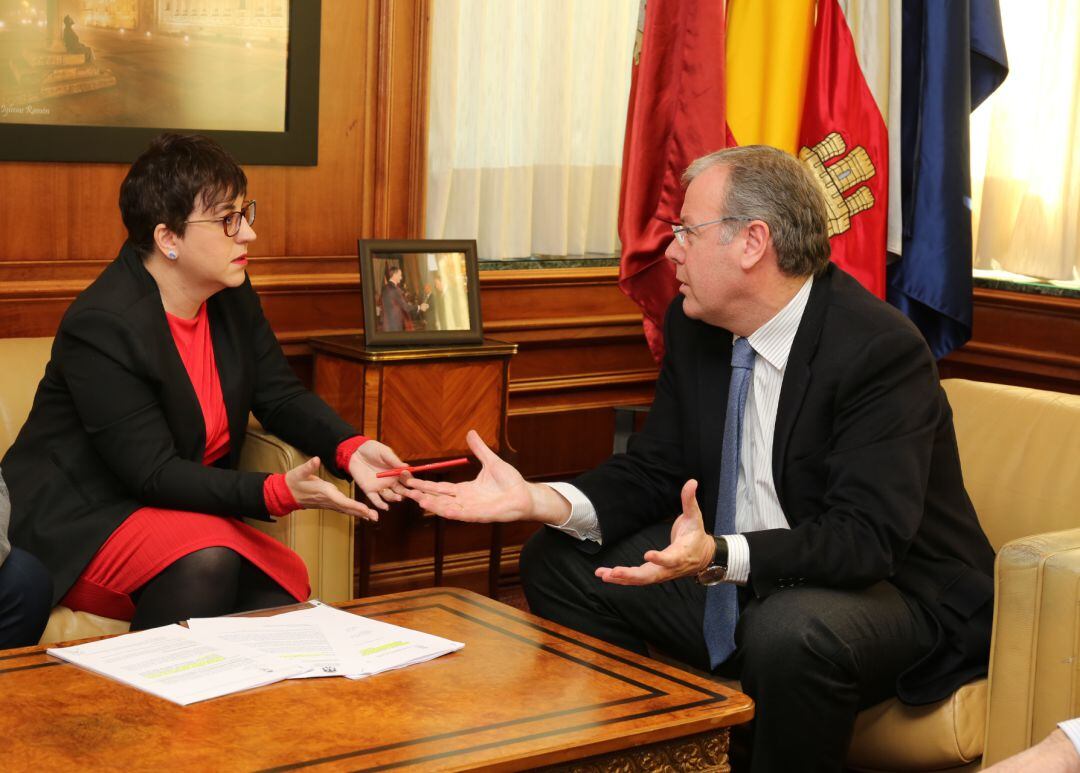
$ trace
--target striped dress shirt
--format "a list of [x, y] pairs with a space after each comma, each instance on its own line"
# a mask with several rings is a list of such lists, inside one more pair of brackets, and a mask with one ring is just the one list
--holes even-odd
[[1074, 718], [1069, 720], [1063, 721], [1058, 723], [1058, 727], [1065, 733], [1076, 749], [1078, 755], [1080, 755], [1080, 718]]
[[[790, 527], [779, 502], [772, 473], [772, 447], [780, 392], [793, 341], [805, 310], [813, 280], [809, 278], [791, 300], [767, 322], [747, 337], [756, 354], [752, 381], [746, 401], [736, 498], [736, 535], [724, 535], [730, 549], [727, 581], [745, 585], [750, 575], [749, 545], [742, 533], [752, 531]], [[570, 483], [549, 483], [551, 487], [571, 503], [571, 513], [566, 522], [556, 528], [577, 538], [603, 542], [594, 506], [581, 491]], [[717, 405], [726, 405], [727, 396], [717, 394]], [[704, 511], [716, 503], [698, 503]]]

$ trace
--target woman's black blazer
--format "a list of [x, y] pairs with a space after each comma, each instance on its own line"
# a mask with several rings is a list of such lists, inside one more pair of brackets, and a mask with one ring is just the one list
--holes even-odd
[[332, 472], [344, 476], [334, 461], [337, 443], [358, 433], [320, 399], [304, 388], [288, 364], [248, 279], [240, 287], [221, 290], [207, 301], [214, 351], [227, 413], [231, 442], [228, 457], [218, 466], [204, 466], [205, 426], [200, 404], [171, 335], [156, 282], [133, 247], [126, 243], [116, 260], [72, 303], [62, 320], [28, 419], [1, 463], [12, 498], [11, 542], [40, 557], [53, 575], [56, 601], [64, 595], [111, 533], [134, 509], [151, 506], [269, 520], [263, 497], [264, 473], [235, 471], [251, 412], [268, 430], [310, 454], [318, 454]]

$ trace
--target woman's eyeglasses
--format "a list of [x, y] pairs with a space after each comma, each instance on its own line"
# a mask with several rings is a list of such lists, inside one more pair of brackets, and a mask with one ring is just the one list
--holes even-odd
[[256, 200], [250, 200], [238, 211], [233, 211], [222, 217], [210, 219], [190, 220], [184, 222], [189, 224], [198, 223], [204, 223], [221, 222], [226, 236], [231, 238], [237, 235], [241, 227], [241, 217], [248, 222], [249, 226], [254, 224], [256, 212]]

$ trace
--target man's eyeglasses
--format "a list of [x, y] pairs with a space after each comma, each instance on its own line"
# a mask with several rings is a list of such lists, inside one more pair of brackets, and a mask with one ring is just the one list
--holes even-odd
[[184, 222], [189, 224], [198, 223], [204, 223], [221, 222], [226, 236], [231, 238], [237, 235], [241, 227], [241, 217], [248, 222], [249, 226], [254, 224], [256, 212], [256, 200], [250, 200], [238, 211], [233, 211], [222, 217], [210, 219], [190, 220]]
[[693, 225], [686, 225], [679, 223], [671, 223], [671, 227], [674, 235], [680, 246], [687, 246], [688, 235], [697, 236], [699, 230], [707, 226], [724, 222], [735, 221], [749, 222], [757, 219], [745, 216], [728, 216], [717, 219]]

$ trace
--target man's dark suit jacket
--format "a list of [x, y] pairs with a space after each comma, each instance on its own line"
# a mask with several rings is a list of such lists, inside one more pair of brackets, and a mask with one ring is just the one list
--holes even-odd
[[[961, 684], [986, 672], [992, 609], [994, 555], [964, 488], [950, 409], [930, 352], [918, 330], [901, 314], [866, 291], [849, 275], [832, 265], [815, 280], [790, 353], [779, 398], [772, 455], [775, 490], [791, 528], [745, 533], [750, 549], [750, 587], [759, 599], [800, 584], [855, 589], [886, 579], [924, 607], [941, 626], [933, 652], [899, 677], [898, 694], [912, 704], [942, 699]], [[574, 481], [596, 508], [604, 541], [608, 544], [681, 510], [680, 489], [689, 477], [699, 480], [698, 500], [710, 532], [714, 524], [733, 338], [728, 331], [686, 317], [679, 297], [668, 310], [665, 327], [666, 355], [646, 425], [631, 441], [628, 451]]]
[[418, 308], [408, 302], [401, 287], [388, 281], [382, 289], [381, 298], [382, 307], [381, 330], [386, 331], [403, 331], [410, 328], [412, 313]]
[[268, 430], [309, 453], [317, 453], [333, 473], [344, 476], [334, 463], [337, 443], [357, 433], [321, 400], [302, 387], [283, 354], [248, 279], [241, 287], [222, 290], [207, 301], [214, 351], [228, 417], [231, 451], [217, 466], [204, 466], [205, 425], [201, 407], [169, 330], [158, 287], [134, 249], [126, 244], [117, 259], [71, 304], [61, 323], [28, 419], [1, 463], [12, 497], [12, 542], [40, 558], [54, 576], [55, 600], [60, 600], [110, 534], [138, 507], [149, 506], [269, 520], [263, 496], [264, 473], [235, 471], [251, 411]]

